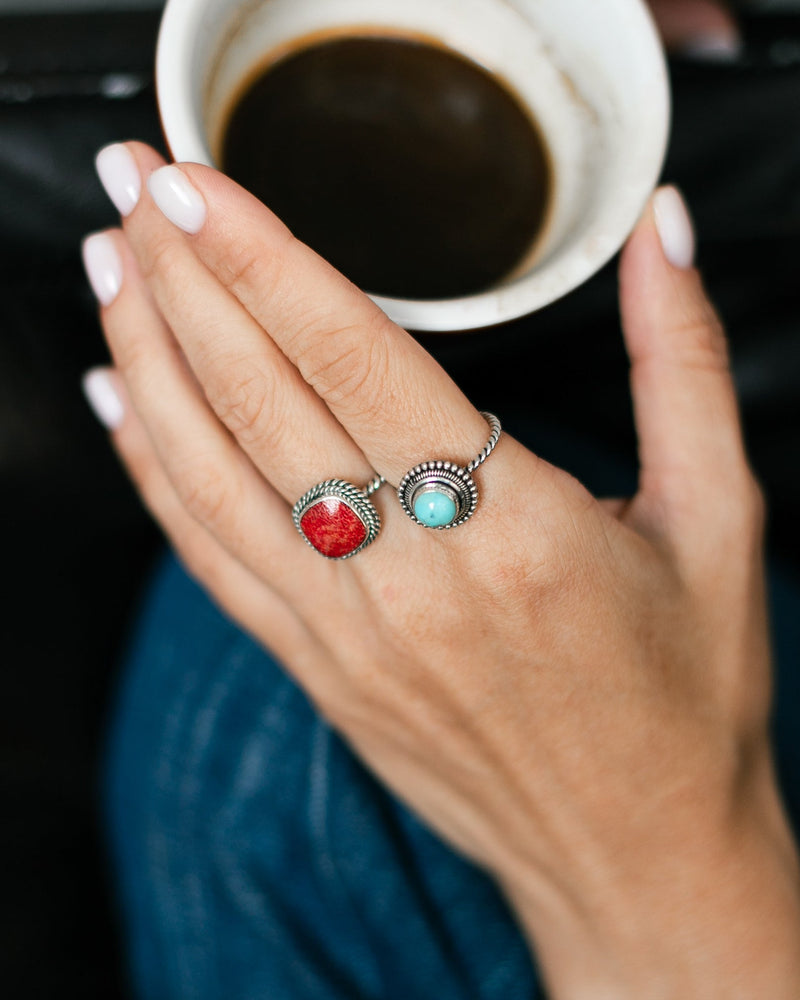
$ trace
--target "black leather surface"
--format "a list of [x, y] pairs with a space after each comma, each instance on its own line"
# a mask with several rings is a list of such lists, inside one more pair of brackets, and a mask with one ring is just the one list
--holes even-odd
[[[77, 245], [84, 233], [115, 222], [115, 216], [93, 175], [93, 154], [105, 142], [132, 137], [160, 143], [151, 79], [155, 14], [0, 18], [0, 472], [5, 582], [0, 711], [3, 883], [0, 892], [0, 980], [5, 995], [21, 999], [70, 995], [108, 999], [123, 995], [95, 819], [94, 785], [103, 711], [126, 618], [156, 538], [77, 391], [81, 371], [105, 357], [94, 308], [79, 265]], [[796, 514], [800, 500], [800, 340], [797, 282], [800, 210], [800, 20], [748, 21], [749, 55], [732, 67], [674, 63], [675, 133], [665, 177], [682, 185], [697, 216], [701, 263], [730, 326], [735, 366], [754, 460], [773, 504], [772, 549], [800, 568], [800, 537]], [[614, 269], [610, 268], [569, 299], [527, 320], [481, 335], [425, 339], [483, 408], [497, 409], [516, 433], [546, 442], [548, 430], [591, 438], [602, 452], [631, 463], [634, 444], [616, 306]]]

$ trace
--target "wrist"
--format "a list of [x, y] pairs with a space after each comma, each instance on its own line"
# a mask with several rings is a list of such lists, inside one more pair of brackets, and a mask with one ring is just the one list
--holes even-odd
[[534, 949], [553, 1000], [753, 1000], [795, 1000], [800, 994], [800, 871], [796, 848], [771, 776], [746, 796], [746, 805], [732, 811], [726, 826], [712, 831], [687, 830], [657, 856], [625, 857], [618, 866], [604, 865], [588, 875], [584, 867], [579, 884], [562, 871], [558, 883], [519, 870], [502, 884]]

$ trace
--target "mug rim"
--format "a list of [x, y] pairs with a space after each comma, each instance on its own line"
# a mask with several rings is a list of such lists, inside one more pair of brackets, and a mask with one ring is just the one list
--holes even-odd
[[[409, 299], [368, 293], [371, 299], [399, 325], [420, 332], [461, 332], [496, 326], [536, 312], [575, 290], [605, 266], [620, 250], [639, 219], [657, 183], [667, 151], [671, 120], [671, 98], [667, 62], [656, 24], [645, 0], [626, 0], [643, 14], [642, 27], [656, 63], [653, 82], [655, 100], [648, 105], [648, 129], [655, 137], [621, 203], [616, 202], [610, 216], [599, 215], [560, 259], [556, 275], [546, 267], [525, 273], [506, 283], [467, 296], [441, 299]], [[189, 109], [192, 105], [191, 61], [193, 54], [190, 42], [199, 26], [203, 6], [196, 0], [167, 0], [159, 30], [156, 57], [156, 92], [162, 127], [170, 151], [177, 162], [197, 162], [214, 167], [208, 146]]]

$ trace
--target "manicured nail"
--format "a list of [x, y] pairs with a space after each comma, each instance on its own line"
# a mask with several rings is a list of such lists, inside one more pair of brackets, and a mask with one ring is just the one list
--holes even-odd
[[141, 192], [141, 177], [136, 161], [126, 146], [122, 144], [114, 144], [105, 147], [97, 154], [95, 162], [97, 172], [104, 189], [115, 206], [124, 217], [132, 212], [139, 200]]
[[732, 31], [699, 35], [687, 40], [679, 49], [679, 54], [686, 58], [700, 62], [732, 63], [738, 60], [743, 50], [743, 44], [741, 38]]
[[659, 189], [654, 196], [653, 204], [655, 221], [665, 257], [674, 267], [684, 270], [693, 266], [696, 246], [694, 229], [690, 214], [683, 198], [677, 188], [670, 186]]
[[121, 288], [123, 272], [122, 262], [112, 238], [108, 233], [99, 233], [87, 237], [83, 242], [82, 253], [85, 269], [92, 288], [98, 300], [105, 306], [109, 306], [116, 298]]
[[148, 178], [148, 188], [156, 204], [165, 216], [178, 227], [190, 234], [197, 234], [204, 224], [206, 216], [206, 205], [202, 197], [179, 168], [170, 164], [157, 170]]
[[84, 394], [91, 408], [100, 422], [109, 430], [116, 430], [122, 423], [125, 415], [124, 407], [116, 388], [112, 375], [112, 369], [104, 368], [96, 368], [87, 372], [82, 379], [82, 386]]

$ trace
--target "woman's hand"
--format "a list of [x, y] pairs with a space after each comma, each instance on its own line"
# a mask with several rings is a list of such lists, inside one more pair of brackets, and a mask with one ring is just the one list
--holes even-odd
[[409, 468], [432, 457], [468, 462], [489, 437], [484, 418], [423, 349], [345, 279], [294, 238], [268, 210], [227, 178], [197, 164], [167, 168], [149, 148], [133, 143], [101, 153], [101, 174], [125, 217], [124, 230], [94, 236], [85, 253], [116, 371], [93, 374], [88, 383], [113, 429], [113, 441], [147, 504], [190, 570], [235, 620], [272, 650], [370, 767], [450, 842], [496, 875], [531, 935], [554, 998], [796, 998], [800, 993], [800, 924], [796, 856], [776, 792], [766, 734], [770, 686], [761, 558], [763, 505], [745, 456], [722, 330], [692, 266], [691, 223], [675, 190], [660, 191], [622, 255], [621, 300], [641, 449], [641, 489], [631, 502], [598, 501], [568, 474], [548, 465], [507, 435], [475, 475], [482, 497], [472, 521], [452, 531], [435, 532], [411, 523], [388, 486], [374, 497], [385, 525], [377, 542], [349, 562], [327, 562], [305, 544], [292, 526], [291, 505], [314, 484], [335, 477], [363, 485], [378, 471], [395, 487]]

